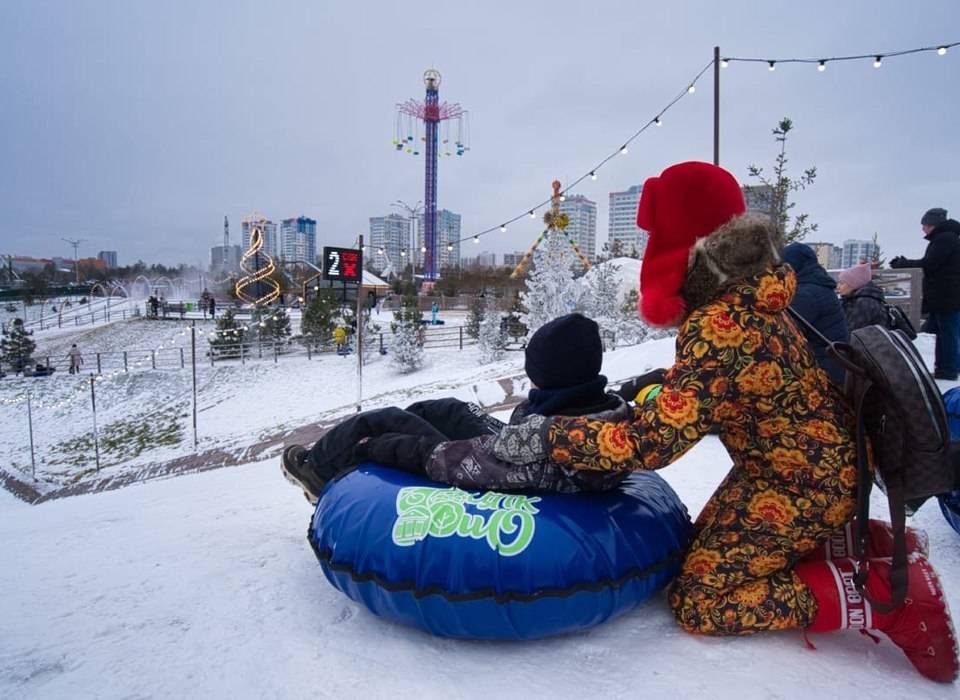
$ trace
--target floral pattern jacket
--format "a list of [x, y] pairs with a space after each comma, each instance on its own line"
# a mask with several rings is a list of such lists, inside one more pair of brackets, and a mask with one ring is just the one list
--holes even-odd
[[[711, 429], [716, 428], [735, 465], [748, 476], [770, 486], [770, 492], [800, 494], [814, 487], [849, 495], [856, 483], [856, 457], [852, 435], [853, 413], [845, 399], [817, 365], [803, 337], [786, 310], [795, 292], [795, 275], [783, 265], [729, 287], [718, 299], [690, 313], [678, 333], [676, 362], [667, 375], [663, 388], [654, 400], [635, 407], [631, 420], [615, 423], [579, 418], [557, 418], [544, 428], [545, 446], [554, 462], [583, 470], [649, 470], [662, 468], [680, 457]], [[845, 506], [824, 516], [837, 527], [845, 521], [849, 509]], [[795, 511], [797, 505], [778, 499], [763, 499], [768, 506]]]

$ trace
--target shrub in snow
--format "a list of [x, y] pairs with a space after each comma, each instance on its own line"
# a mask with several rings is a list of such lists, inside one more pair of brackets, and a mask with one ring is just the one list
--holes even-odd
[[332, 293], [327, 290], [320, 290], [310, 301], [303, 313], [301, 321], [301, 342], [316, 350], [331, 339], [335, 323], [335, 318], [338, 312], [338, 304]]
[[368, 364], [379, 356], [379, 352], [381, 345], [380, 339], [382, 331], [381, 325], [373, 321], [371, 313], [367, 310], [363, 315], [362, 336], [363, 358], [363, 365]]
[[392, 324], [393, 334], [390, 348], [391, 358], [391, 364], [402, 374], [410, 373], [420, 368], [423, 363], [422, 328], [420, 323], [422, 315], [417, 306], [416, 298], [410, 296], [404, 298], [401, 306], [394, 314], [394, 320]]
[[471, 300], [469, 308], [468, 315], [465, 326], [467, 335], [471, 338], [478, 339], [480, 331], [480, 326], [484, 313], [484, 298], [479, 295]]
[[236, 358], [241, 356], [241, 346], [246, 343], [246, 331], [236, 319], [233, 310], [227, 308], [216, 321], [216, 329], [209, 338], [210, 352], [211, 356], [217, 358]]
[[506, 333], [497, 304], [495, 296], [491, 294], [486, 297], [486, 303], [482, 321], [480, 322], [478, 343], [482, 362], [487, 364], [499, 361], [503, 358], [506, 345]]
[[521, 292], [521, 302], [527, 310], [523, 317], [523, 323], [527, 326], [528, 336], [553, 319], [576, 311], [580, 306], [582, 293], [581, 288], [574, 280], [574, 265], [580, 263], [568, 239], [559, 230], [550, 230], [533, 254], [532, 270], [528, 274], [525, 291]]
[[9, 329], [4, 327], [0, 341], [0, 358], [15, 372], [22, 372], [24, 368], [32, 364], [32, 356], [36, 347], [35, 343], [32, 338], [33, 332], [25, 330], [23, 320], [19, 318], [14, 318]]

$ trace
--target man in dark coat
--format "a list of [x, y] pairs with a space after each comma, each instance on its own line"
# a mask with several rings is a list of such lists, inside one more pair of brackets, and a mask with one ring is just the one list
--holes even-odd
[[[388, 408], [365, 412], [345, 421], [324, 435], [310, 450], [295, 444], [285, 449], [281, 467], [287, 479], [303, 489], [309, 501], [315, 503], [325, 483], [359, 462], [369, 460], [466, 489], [537, 490], [564, 492], [609, 490], [621, 482], [626, 475], [575, 470], [544, 460], [519, 466], [501, 461], [493, 453], [492, 444], [506, 424], [484, 414], [480, 407], [451, 398], [418, 402], [404, 409]], [[534, 416], [590, 416], [600, 420], [627, 420], [632, 410], [622, 396], [605, 391], [607, 378], [599, 374], [602, 363], [602, 344], [597, 323], [579, 314], [567, 314], [544, 325], [531, 338], [525, 350], [525, 370], [533, 386], [526, 400], [515, 408], [508, 424], [516, 424]]]
[[[846, 342], [850, 337], [845, 316], [836, 292], [836, 283], [819, 263], [813, 249], [803, 243], [792, 243], [784, 248], [781, 259], [792, 267], [796, 275], [797, 289], [791, 306], [826, 337], [832, 341]], [[805, 328], [801, 328], [811, 345], [818, 364], [836, 383], [842, 385], [844, 380], [844, 370], [836, 360], [829, 356], [826, 345]]]
[[923, 331], [936, 334], [935, 363], [934, 376], [939, 379], [956, 380], [960, 369], [960, 222], [947, 218], [947, 211], [941, 207], [927, 210], [921, 220], [921, 227], [928, 244], [923, 259], [908, 259], [900, 255], [889, 262], [892, 268], [919, 267], [923, 269], [923, 309], [928, 315]]

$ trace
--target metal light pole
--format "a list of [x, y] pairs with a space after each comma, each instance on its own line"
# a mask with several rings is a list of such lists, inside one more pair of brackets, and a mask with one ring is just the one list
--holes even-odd
[[76, 284], [79, 285], [79, 259], [78, 254], [79, 244], [86, 241], [86, 239], [75, 239], [62, 238], [62, 240], [73, 246], [74, 252]]
[[412, 243], [410, 247], [412, 271], [411, 278], [411, 283], [415, 286], [416, 252], [416, 218], [423, 210], [423, 205], [420, 200], [412, 207], [402, 200], [397, 200], [390, 205], [402, 209], [407, 212], [411, 222], [411, 231]]

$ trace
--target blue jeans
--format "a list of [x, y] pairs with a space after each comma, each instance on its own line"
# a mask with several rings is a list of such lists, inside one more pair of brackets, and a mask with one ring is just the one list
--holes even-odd
[[924, 332], [936, 334], [935, 357], [935, 370], [945, 374], [956, 375], [960, 369], [960, 312], [952, 311], [948, 312], [930, 312], [923, 328]]

